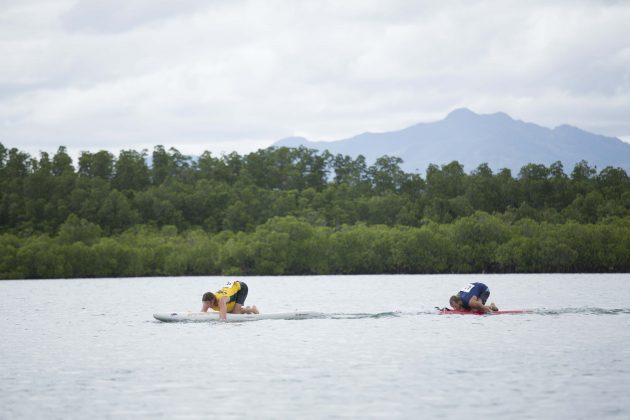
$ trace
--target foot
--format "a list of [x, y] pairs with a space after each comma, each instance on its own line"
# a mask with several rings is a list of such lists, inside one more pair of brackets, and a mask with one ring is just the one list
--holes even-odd
[[259, 313], [256, 307], [257, 306], [251, 306], [253, 307], [248, 306], [247, 307], [243, 307], [240, 309], [241, 313], [246, 314], [257, 314]]

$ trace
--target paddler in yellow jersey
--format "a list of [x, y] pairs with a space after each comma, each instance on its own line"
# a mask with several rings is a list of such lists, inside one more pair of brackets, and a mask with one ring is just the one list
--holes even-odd
[[216, 311], [219, 311], [219, 317], [222, 321], [227, 319], [227, 313], [240, 314], [259, 314], [258, 310], [255, 305], [251, 307], [247, 307], [243, 306], [248, 293], [248, 286], [243, 282], [230, 280], [218, 291], [214, 293], [208, 292], [203, 295], [201, 312], [206, 312], [211, 308]]

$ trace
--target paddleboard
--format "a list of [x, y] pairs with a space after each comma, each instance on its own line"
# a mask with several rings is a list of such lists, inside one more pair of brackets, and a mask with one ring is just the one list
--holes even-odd
[[461, 310], [455, 310], [441, 309], [437, 312], [440, 314], [448, 314], [471, 315], [490, 315], [513, 314], [520, 314], [532, 312], [527, 310], [506, 310], [494, 311], [487, 313], [481, 311]]
[[[236, 322], [253, 321], [269, 319], [283, 319], [288, 320], [314, 318], [322, 314], [318, 312], [296, 311], [297, 312], [275, 313], [251, 314], [227, 314], [227, 322]], [[218, 312], [184, 312], [162, 313], [154, 313], [153, 317], [158, 320], [164, 322], [216, 322], [220, 321]]]

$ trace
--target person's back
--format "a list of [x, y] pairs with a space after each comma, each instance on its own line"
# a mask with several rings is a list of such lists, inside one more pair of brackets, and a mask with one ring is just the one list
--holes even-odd
[[488, 298], [490, 293], [489, 289], [484, 283], [478, 282], [474, 282], [467, 285], [458, 292], [458, 295], [462, 301], [465, 309], [470, 309], [470, 301], [473, 296], [481, 300], [484, 305]]
[[484, 306], [490, 294], [490, 290], [484, 283], [478, 282], [468, 284], [464, 287], [455, 295], [450, 298], [449, 303], [456, 310], [473, 310], [486, 312], [499, 310], [492, 302], [490, 306]]
[[[220, 290], [214, 293], [218, 301], [222, 297], [226, 297], [227, 312], [230, 313], [233, 311], [237, 301], [238, 292], [242, 290], [241, 282], [237, 281], [228, 281]], [[213, 309], [219, 311], [218, 303], [211, 308]], [[245, 298], [247, 294], [245, 291]]]

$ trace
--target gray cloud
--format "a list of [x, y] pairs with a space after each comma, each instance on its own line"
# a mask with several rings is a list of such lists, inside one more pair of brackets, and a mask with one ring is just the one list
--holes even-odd
[[630, 27], [630, 3], [600, 1], [550, 2], [484, 1], [480, 2], [364, 1], [236, 1], [232, 2], [110, 1], [28, 0], [0, 6], [0, 54], [5, 58], [0, 66], [0, 142], [28, 150], [54, 150], [62, 144], [73, 150], [140, 148], [161, 144], [178, 147], [185, 153], [247, 151], [270, 145], [274, 140], [291, 135], [303, 135], [313, 139], [331, 140], [367, 131], [384, 131], [442, 118], [450, 109], [465, 106], [482, 113], [502, 111], [521, 119], [553, 127], [565, 123], [610, 136], [630, 137]]
[[64, 27], [69, 31], [92, 33], [113, 33], [126, 32], [147, 24], [173, 19], [178, 16], [193, 13], [204, 6], [204, 2], [195, 0], [180, 0], [176, 1], [168, 0], [79, 0], [65, 13], [61, 17]]

